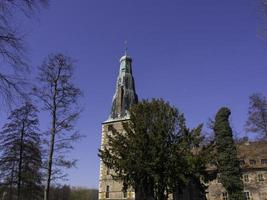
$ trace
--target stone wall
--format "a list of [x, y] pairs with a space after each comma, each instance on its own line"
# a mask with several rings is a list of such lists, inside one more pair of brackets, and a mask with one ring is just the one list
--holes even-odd
[[[252, 169], [244, 171], [243, 172], [243, 176], [244, 190], [247, 194], [247, 199], [254, 200], [267, 200], [267, 170], [265, 169]], [[226, 200], [227, 198], [227, 194], [221, 183], [220, 183], [217, 178], [216, 180], [211, 181], [207, 190], [207, 199], [210, 200]]]
[[[122, 187], [123, 187], [122, 183], [118, 181], [115, 181], [112, 177], [113, 171], [109, 169], [100, 161], [100, 167], [99, 188], [99, 200], [109, 199], [112, 200], [117, 200], [128, 199], [126, 200], [134, 199], [134, 192], [131, 190], [127, 191], [127, 193], [123, 193], [122, 191]], [[107, 141], [107, 137], [106, 136], [110, 130], [109, 131], [109, 126], [113, 126], [120, 134], [123, 130], [122, 123], [128, 120], [117, 120], [119, 121], [115, 121], [107, 122], [102, 124], [102, 136], [101, 140], [102, 140], [101, 144], [101, 148], [106, 145]]]
[[[245, 141], [237, 143], [238, 158], [240, 161], [241, 168], [242, 170], [244, 187], [244, 191], [246, 194], [247, 199], [254, 200], [267, 200], [267, 142], [263, 140], [264, 141], [259, 141], [253, 142]], [[227, 200], [227, 194], [221, 183], [218, 182], [218, 179], [217, 179], [210, 182], [207, 192], [207, 200]]]

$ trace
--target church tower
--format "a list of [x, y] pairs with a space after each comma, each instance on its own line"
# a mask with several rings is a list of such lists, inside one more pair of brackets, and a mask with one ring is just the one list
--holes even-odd
[[[115, 93], [113, 97], [112, 106], [110, 114], [107, 120], [102, 123], [102, 127], [101, 150], [105, 145], [107, 141], [106, 135], [110, 131], [108, 127], [113, 126], [118, 132], [122, 132], [123, 130], [122, 122], [124, 122], [130, 119], [129, 110], [132, 105], [137, 103], [138, 99], [135, 89], [134, 79], [132, 73], [132, 61], [131, 57], [127, 55], [127, 50], [124, 56], [121, 57], [120, 61], [120, 65], [119, 74], [117, 80]], [[134, 191], [130, 190], [126, 192], [122, 192], [122, 188], [123, 186], [121, 182], [113, 180], [111, 175], [113, 172], [104, 165], [102, 161], [100, 163], [99, 192], [99, 200], [103, 200], [107, 199], [118, 200], [125, 199], [134, 200]]]

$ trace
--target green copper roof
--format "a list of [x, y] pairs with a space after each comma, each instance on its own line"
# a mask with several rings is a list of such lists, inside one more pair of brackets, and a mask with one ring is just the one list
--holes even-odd
[[129, 118], [129, 111], [130, 107], [138, 101], [138, 97], [135, 91], [135, 86], [134, 79], [132, 73], [132, 58], [127, 55], [125, 55], [121, 57], [120, 62], [120, 69], [118, 79], [117, 77], [116, 90], [114, 96], [113, 95], [112, 107], [110, 115], [108, 121], [112, 120]]

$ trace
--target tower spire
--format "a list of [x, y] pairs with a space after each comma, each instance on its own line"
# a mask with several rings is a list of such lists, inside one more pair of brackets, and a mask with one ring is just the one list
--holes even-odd
[[125, 49], [125, 56], [127, 56], [128, 52], [128, 44], [127, 40], [124, 41]]
[[125, 55], [120, 58], [120, 69], [116, 85], [116, 89], [115, 93], [113, 97], [111, 113], [110, 112], [109, 120], [113, 120], [129, 118], [129, 110], [132, 105], [137, 103], [138, 99], [138, 97], [135, 91], [135, 86], [134, 79], [132, 73], [132, 67], [131, 65], [132, 61], [131, 57], [127, 55], [127, 51], [128, 49], [126, 45], [125, 51]]

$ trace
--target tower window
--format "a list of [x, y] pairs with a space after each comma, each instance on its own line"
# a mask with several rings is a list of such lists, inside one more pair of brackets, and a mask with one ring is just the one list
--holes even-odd
[[106, 198], [109, 198], [109, 186], [106, 186]]
[[221, 176], [218, 172], [217, 177], [217, 183], [221, 183], [220, 178]]
[[106, 174], [109, 175], [110, 175], [110, 168], [108, 166], [107, 169]]
[[113, 125], [108, 125], [108, 131], [112, 131], [113, 129]]
[[125, 83], [125, 88], [128, 89], [129, 87], [129, 82], [128, 77], [125, 77], [125, 81], [124, 79]]

